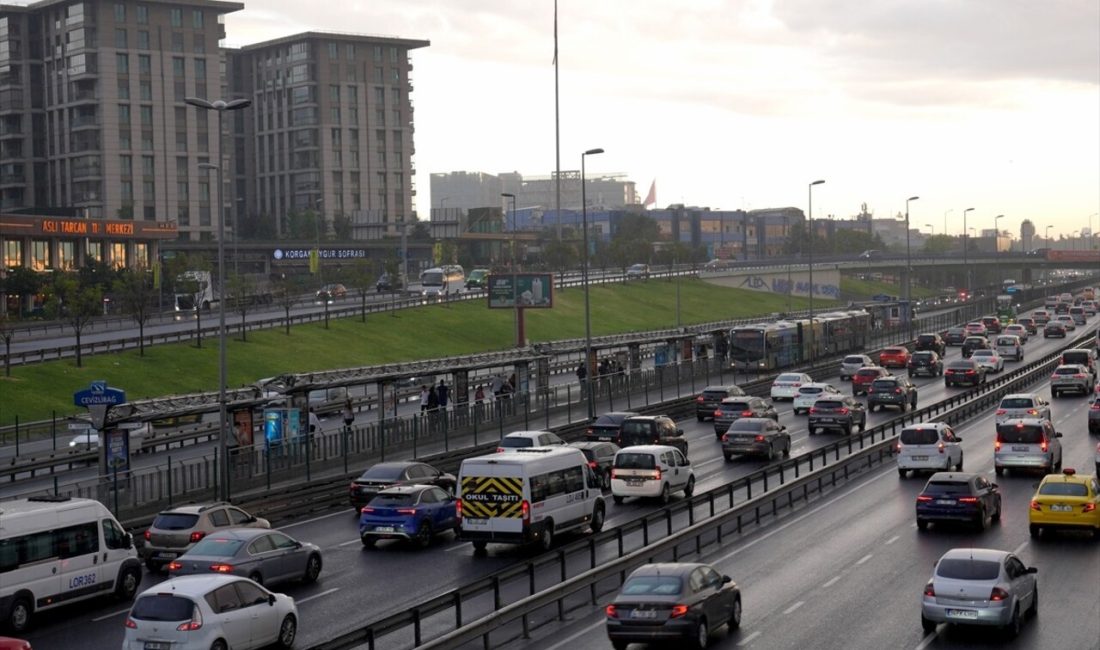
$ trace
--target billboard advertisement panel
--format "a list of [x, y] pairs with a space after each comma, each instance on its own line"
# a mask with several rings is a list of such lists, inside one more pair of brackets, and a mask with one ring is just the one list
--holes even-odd
[[519, 273], [515, 274], [490, 274], [488, 281], [488, 294], [489, 308], [511, 309], [517, 306], [525, 308], [551, 308], [553, 304], [553, 275], [549, 273]]

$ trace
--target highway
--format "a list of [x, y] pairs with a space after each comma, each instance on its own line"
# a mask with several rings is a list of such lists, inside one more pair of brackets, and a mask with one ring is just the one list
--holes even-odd
[[[918, 538], [912, 525], [912, 498], [924, 482], [919, 477], [900, 482], [892, 466], [842, 491], [843, 499], [833, 496], [756, 537], [730, 538], [721, 549], [706, 554], [745, 588], [745, 624], [734, 641], [757, 647], [856, 647], [879, 648], [922, 644], [917, 603], [931, 563], [945, 547], [972, 539], [968, 533], [931, 533]], [[305, 647], [501, 569], [534, 552], [506, 546], [490, 546], [488, 557], [474, 558], [471, 546], [441, 535], [431, 549], [420, 551], [398, 542], [386, 542], [370, 552], [361, 548], [351, 508], [281, 527], [292, 536], [320, 545], [324, 552], [325, 568], [318, 583], [307, 586], [291, 584], [278, 589], [296, 597], [302, 617], [298, 646]], [[62, 647], [77, 634], [92, 647], [113, 647], [121, 643], [124, 605], [100, 600], [42, 616], [39, 626], [27, 635], [36, 648]], [[697, 492], [721, 485], [764, 466], [764, 461], [724, 462], [710, 422], [682, 421], [697, 476]], [[1028, 538], [1026, 526], [1019, 526], [1035, 478], [1010, 475], [1005, 477], [1005, 523], [984, 534], [989, 544], [1014, 549]], [[1055, 417], [1064, 438], [1066, 466], [1086, 466], [1095, 445], [1084, 432], [1086, 399], [1067, 397], [1053, 402]], [[574, 613], [568, 626], [549, 625], [535, 633], [545, 648], [560, 648], [567, 637], [574, 637], [567, 646], [608, 648], [599, 612]], [[991, 469], [991, 413], [962, 427], [968, 470]], [[794, 416], [788, 403], [781, 403], [781, 422], [791, 429], [794, 456], [837, 440], [837, 434], [808, 435], [804, 416]], [[1056, 540], [1039, 546], [1070, 558], [1087, 553], [1082, 563], [1063, 570], [1063, 577], [1097, 574], [1095, 546]], [[617, 506], [609, 498], [607, 526], [611, 527], [658, 507], [654, 503], [629, 501]], [[963, 390], [944, 388], [942, 379], [917, 378], [922, 406]], [[1033, 338], [1027, 346], [1028, 362], [1059, 346], [1061, 341]], [[1078, 621], [1096, 621], [1097, 597], [1090, 604], [1068, 603]], [[1061, 642], [1067, 637], [1080, 640], [1081, 624], [1059, 633], [1057, 648], [1089, 647]], [[896, 416], [896, 410], [869, 414], [871, 427]], [[1044, 602], [1043, 620], [1057, 606], [1053, 588]], [[1040, 565], [1053, 563], [1045, 554], [1035, 557], [1024, 552], [1024, 559]], [[143, 589], [164, 579], [163, 575], [145, 574]], [[855, 645], [843, 641], [848, 630], [863, 634]], [[952, 630], [934, 643], [956, 643], [958, 635]], [[1024, 638], [1029, 638], [1039, 626], [1027, 626]], [[951, 348], [947, 358], [957, 358], [959, 348]], [[540, 582], [553, 582], [553, 576], [541, 576]], [[515, 647], [536, 647], [531, 640]], [[837, 377], [823, 378], [841, 387]], [[847, 611], [861, 612], [864, 616], [844, 615]], [[880, 598], [889, 611], [876, 607]], [[718, 647], [734, 647], [717, 639]]]

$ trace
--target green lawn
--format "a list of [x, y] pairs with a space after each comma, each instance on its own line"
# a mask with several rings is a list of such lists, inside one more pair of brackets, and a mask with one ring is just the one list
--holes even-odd
[[[883, 294], [902, 297], [904, 293], [903, 285], [869, 280], [862, 280], [848, 276], [842, 276], [840, 289], [843, 295], [852, 297], [857, 300], [862, 299], [869, 299], [875, 295]], [[912, 295], [914, 299], [918, 299], [938, 295], [939, 291], [924, 287], [912, 286]]]
[[[509, 310], [488, 310], [482, 301], [401, 310], [392, 315], [370, 314], [365, 325], [356, 317], [332, 320], [328, 331], [321, 324], [295, 325], [288, 336], [280, 329], [249, 333], [247, 342], [238, 341], [233, 317], [227, 314], [231, 337], [228, 342], [228, 384], [234, 387], [279, 374], [371, 365], [506, 349], [514, 344], [513, 313]], [[11, 377], [0, 379], [0, 425], [47, 419], [55, 412], [60, 416], [84, 411], [72, 406], [72, 393], [99, 378], [127, 391], [128, 400], [216, 389], [219, 356], [216, 338], [206, 338], [201, 349], [185, 344], [148, 347], [143, 358], [136, 351], [85, 357], [83, 369], [71, 361], [58, 361], [13, 368]], [[594, 336], [675, 327], [676, 284], [659, 279], [622, 285], [591, 286], [592, 332]], [[786, 297], [707, 284], [694, 278], [681, 281], [681, 323], [688, 324], [768, 314], [786, 310]], [[526, 311], [527, 338], [533, 342], [584, 337], [584, 293], [578, 288], [556, 291], [554, 309]], [[805, 299], [792, 298], [792, 309], [806, 309]]]

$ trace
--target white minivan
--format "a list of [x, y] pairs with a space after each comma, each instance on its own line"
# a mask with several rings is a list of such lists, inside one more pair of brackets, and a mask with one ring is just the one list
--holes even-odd
[[642, 497], [657, 498], [663, 503], [667, 503], [672, 492], [682, 491], [686, 497], [690, 497], [694, 492], [695, 479], [693, 469], [688, 458], [675, 447], [663, 445], [642, 445], [626, 447], [616, 453], [612, 465], [611, 491], [615, 502], [620, 504], [627, 497]]
[[995, 349], [1002, 358], [1010, 358], [1016, 361], [1021, 361], [1024, 357], [1024, 350], [1020, 338], [1015, 335], [998, 335], [995, 340]]
[[574, 446], [517, 448], [510, 453], [468, 458], [460, 466], [458, 497], [459, 539], [472, 542], [475, 552], [483, 553], [488, 543], [525, 544], [535, 542], [544, 550], [550, 550], [555, 534], [586, 527], [597, 533], [604, 525], [606, 509], [599, 480], [593, 473], [583, 452]]
[[124, 601], [131, 601], [137, 592], [142, 576], [141, 564], [132, 538], [104, 505], [94, 500], [57, 496], [44, 496], [0, 502], [0, 624], [18, 634], [27, 629], [36, 613], [90, 598], [113, 595]]
[[909, 426], [902, 430], [897, 447], [897, 465], [899, 476], [904, 479], [909, 471], [923, 470], [942, 471], [962, 471], [964, 462], [963, 451], [961, 446], [962, 438], [956, 436], [950, 426], [941, 422], [928, 422]]

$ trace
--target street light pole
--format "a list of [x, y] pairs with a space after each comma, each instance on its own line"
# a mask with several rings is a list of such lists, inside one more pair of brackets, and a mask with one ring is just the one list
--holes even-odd
[[1047, 225], [1045, 228], [1045, 235], [1044, 239], [1046, 240], [1046, 245], [1049, 249], [1050, 245], [1050, 239], [1049, 232], [1052, 227], [1052, 225]]
[[944, 224], [943, 231], [944, 235], [948, 235], [948, 214], [954, 211], [952, 208], [944, 212]]
[[510, 193], [501, 193], [502, 197], [510, 199], [512, 210], [512, 227], [510, 247], [511, 249], [510, 261], [512, 280], [512, 288], [514, 312], [514, 325], [516, 340], [516, 347], [523, 347], [525, 343], [523, 330], [521, 326], [521, 320], [516, 273], [516, 198], [514, 194]]
[[967, 297], [968, 301], [972, 297], [971, 278], [971, 271], [968, 262], [968, 247], [967, 214], [976, 209], [971, 207], [964, 210], [963, 246], [964, 260], [964, 267], [966, 271], [966, 287]]
[[934, 237], [935, 236], [934, 229], [934, 225], [932, 224], [925, 224], [926, 227], [930, 228], [930, 237]]
[[[791, 257], [792, 249], [787, 256], [787, 285], [786, 289], [787, 305], [787, 309], [788, 315], [792, 310], [792, 284], [791, 261]], [[790, 245], [789, 220], [789, 216], [784, 213], [784, 238]]]
[[1006, 215], [1000, 214], [1002, 215], [997, 215], [994, 219], [995, 223], [994, 234], [994, 253], [999, 253], [999, 236], [1000, 232], [999, 227], [999, 220]]
[[219, 382], [218, 386], [219, 420], [218, 452], [220, 457], [218, 486], [221, 500], [229, 500], [229, 489], [228, 438], [229, 434], [226, 397], [227, 377], [226, 329], [225, 318], [225, 213], [223, 203], [223, 195], [222, 164], [224, 157], [222, 145], [222, 116], [225, 111], [244, 109], [252, 103], [249, 99], [237, 99], [227, 102], [223, 100], [210, 101], [195, 97], [186, 97], [185, 103], [206, 110], [214, 110], [217, 114], [217, 135], [219, 164], [203, 163], [198, 166], [203, 169], [216, 169], [217, 175], [218, 243], [217, 248], [218, 268], [219, 340]]
[[816, 185], [824, 184], [825, 180], [816, 180], [808, 184], [808, 213], [809, 235], [808, 261], [809, 309], [809, 341], [810, 347], [809, 354], [811, 363], [816, 356], [815, 353], [815, 337], [813, 315], [814, 317], [814, 305], [813, 301], [815, 288], [813, 280], [813, 247], [815, 236], [813, 224], [812, 201], [812, 188]]
[[906, 201], [906, 219], [905, 223], [906, 235], [906, 270], [905, 293], [905, 299], [907, 303], [907, 324], [908, 338], [912, 340], [913, 320], [913, 311], [911, 293], [911, 275], [912, 271], [911, 266], [910, 229], [910, 222], [909, 203], [919, 199], [919, 196], [911, 196]]
[[587, 415], [590, 420], [595, 417], [595, 408], [592, 378], [593, 371], [591, 341], [590, 299], [589, 292], [589, 258], [587, 209], [585, 179], [585, 160], [587, 156], [604, 153], [604, 148], [593, 148], [582, 153], [581, 162], [582, 218], [582, 244], [583, 248], [582, 261], [582, 269], [584, 292], [585, 329], [585, 370]]

